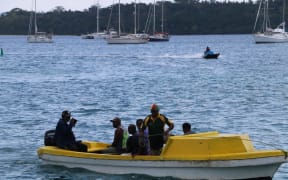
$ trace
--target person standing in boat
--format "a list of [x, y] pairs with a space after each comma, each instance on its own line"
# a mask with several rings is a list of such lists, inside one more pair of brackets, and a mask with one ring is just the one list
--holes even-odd
[[[141, 129], [142, 129], [140, 136], [142, 135], [142, 137], [144, 133], [143, 133], [146, 128], [148, 128], [149, 132], [150, 152], [151, 155], [160, 155], [162, 148], [164, 144], [164, 136], [168, 136], [169, 132], [174, 128], [174, 125], [172, 121], [168, 120], [169, 119], [165, 116], [159, 113], [160, 110], [157, 104], [152, 104], [150, 109], [151, 111], [151, 115], [148, 115], [144, 120], [144, 122]], [[164, 130], [165, 126], [166, 123], [169, 127], [166, 131]]]
[[[149, 137], [148, 139], [149, 135], [148, 128], [146, 128], [143, 133], [143, 136], [139, 136], [139, 150], [138, 154], [143, 155], [148, 155], [150, 154], [150, 150]], [[138, 134], [140, 134], [141, 128], [143, 124], [143, 119], [137, 119], [136, 121], [136, 125], [138, 130]]]
[[191, 128], [191, 124], [187, 122], [186, 122], [182, 124], [182, 128], [184, 135], [194, 134], [196, 133], [192, 131]]
[[[56, 144], [57, 147], [64, 149], [72, 150], [74, 151], [87, 152], [87, 147], [86, 145], [81, 143], [81, 141], [76, 141], [76, 139], [72, 130], [72, 129], [75, 125], [77, 121], [76, 119], [72, 118], [71, 117], [71, 112], [70, 112], [66, 110], [64, 111], [63, 111], [60, 119], [57, 124], [55, 133], [54, 140]], [[68, 123], [69, 121], [69, 125]]]

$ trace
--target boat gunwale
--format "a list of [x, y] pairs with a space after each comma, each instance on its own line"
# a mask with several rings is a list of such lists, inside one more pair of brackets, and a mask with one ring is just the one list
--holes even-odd
[[129, 154], [115, 155], [108, 154], [104, 154], [89, 152], [79, 152], [62, 149], [58, 148], [54, 146], [44, 146], [39, 148], [37, 152], [39, 157], [44, 154], [62, 156], [72, 157], [79, 158], [98, 159], [111, 160], [133, 160], [156, 161], [203, 161], [220, 160], [220, 161], [253, 159], [273, 157], [279, 157], [283, 156], [283, 161], [288, 161], [284, 150], [256, 150], [251, 152], [233, 153], [227, 153], [219, 155], [220, 154], [213, 155], [209, 155], [192, 157], [182, 156], [172, 157], [160, 155], [160, 156], [141, 155], [137, 155], [133, 157]]

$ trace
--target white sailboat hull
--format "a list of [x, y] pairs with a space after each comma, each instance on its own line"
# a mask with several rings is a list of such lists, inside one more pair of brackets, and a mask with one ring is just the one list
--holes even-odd
[[258, 33], [253, 35], [254, 37], [255, 43], [281, 43], [288, 42], [288, 34], [286, 33], [276, 33], [268, 34], [262, 33]]
[[107, 43], [110, 44], [144, 44], [148, 42], [148, 39], [139, 38], [134, 36], [122, 36], [118, 37], [112, 37], [106, 38]]
[[169, 39], [170, 39], [168, 34], [166, 33], [159, 33], [155, 34], [151, 36], [149, 36], [149, 41], [169, 41]]
[[117, 174], [144, 174], [157, 177], [171, 177], [187, 179], [194, 179], [225, 180], [256, 178], [272, 178], [274, 174], [282, 163], [285, 162], [284, 157], [272, 157], [238, 160], [220, 160], [200, 161], [195, 160], [191, 161], [165, 160], [152, 161], [148, 160], [123, 160], [107, 159], [107, 157], [101, 158], [81, 158], [48, 154], [39, 155], [45, 164], [58, 165], [65, 166], [71, 168], [82, 168], [100, 173]]
[[53, 42], [52, 38], [50, 38], [46, 36], [39, 36], [35, 35], [31, 35], [27, 37], [27, 41], [30, 43], [51, 43]]

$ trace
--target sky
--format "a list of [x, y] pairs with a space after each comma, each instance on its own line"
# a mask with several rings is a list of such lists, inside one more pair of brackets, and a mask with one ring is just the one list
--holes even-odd
[[[114, 3], [118, 3], [118, 0], [37, 0], [37, 12], [41, 11], [45, 12], [50, 11], [56, 7], [57, 6], [61, 6], [65, 8], [67, 10], [78, 10], [83, 11], [81, 10], [87, 9], [98, 2], [99, 2], [100, 6], [102, 7], [106, 7]], [[10, 11], [11, 9], [16, 8], [20, 8], [26, 10], [31, 10], [32, 8], [32, 0], [0, 0], [0, 2], [2, 2], [0, 6], [0, 11], [1, 13]], [[130, 3], [135, 1], [136, 0], [121, 0], [121, 3]], [[143, 3], [148, 3], [153, 2], [153, 0], [140, 0]], [[139, 0], [136, 1], [138, 2], [139, 2]]]

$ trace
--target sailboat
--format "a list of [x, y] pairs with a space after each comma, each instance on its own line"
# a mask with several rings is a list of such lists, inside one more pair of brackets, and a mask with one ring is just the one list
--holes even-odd
[[[34, 0], [34, 13], [32, 9], [32, 11], [30, 17], [29, 27], [27, 41], [30, 43], [49, 43], [53, 42], [52, 38], [52, 34], [44, 32], [39, 32], [38, 29], [37, 25], [36, 8], [36, 0]], [[34, 23], [34, 33], [32, 29]], [[34, 16], [34, 20], [33, 18]]]
[[285, 30], [285, 0], [283, 0], [283, 18], [282, 23], [278, 25], [275, 29], [271, 28], [270, 23], [268, 9], [269, 11], [269, 1], [267, 0], [261, 0], [259, 6], [253, 31], [255, 32], [256, 27], [259, 20], [261, 10], [263, 9], [263, 22], [260, 31], [254, 34], [253, 34], [255, 42], [258, 43], [277, 43], [288, 42], [288, 34]]
[[82, 35], [81, 34], [82, 39], [93, 39], [102, 38], [106, 38], [108, 34], [109, 33], [105, 31], [103, 32], [99, 32], [99, 13], [100, 9], [99, 0], [98, 3], [95, 5], [96, 9], [96, 32], [86, 34]]
[[136, 13], [136, 0], [135, 0], [135, 4], [134, 21], [135, 22], [134, 29], [134, 34], [122, 35], [121, 34], [121, 27], [120, 4], [120, 0], [119, 0], [118, 5], [118, 36], [110, 36], [106, 38], [107, 43], [110, 44], [143, 44], [148, 42], [148, 38], [145, 38], [147, 37], [140, 35], [142, 34], [137, 34]]
[[155, 24], [156, 22], [156, 10], [155, 6], [156, 4], [155, 0], [154, 0], [153, 13], [153, 35], [149, 36], [149, 41], [169, 41], [170, 38], [168, 33], [166, 32], [164, 32], [164, 9], [163, 4], [164, 4], [162, 0], [161, 2], [161, 10], [162, 8], [161, 17], [161, 32], [156, 32]]

